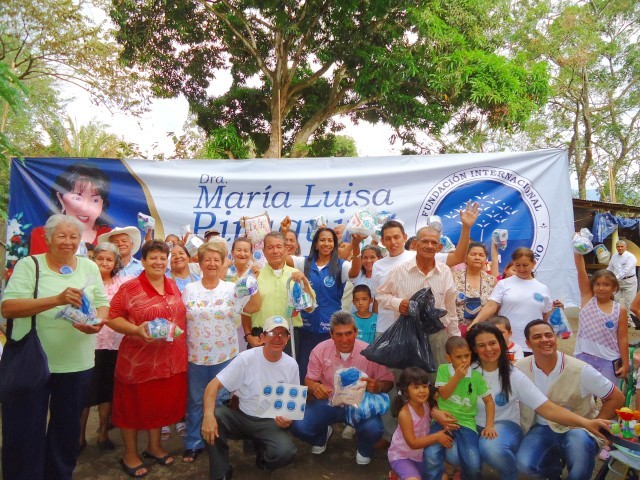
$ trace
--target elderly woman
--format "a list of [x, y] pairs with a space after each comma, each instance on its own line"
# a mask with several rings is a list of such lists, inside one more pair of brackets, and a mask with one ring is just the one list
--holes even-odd
[[142, 246], [142, 263], [144, 270], [139, 276], [123, 284], [113, 298], [109, 315], [109, 327], [125, 335], [121, 342], [115, 372], [114, 397], [112, 420], [114, 425], [120, 427], [125, 450], [120, 462], [123, 471], [133, 478], [140, 478], [147, 475], [148, 471], [138, 453], [137, 440], [139, 430], [148, 430], [148, 445], [142, 456], [164, 466], [170, 466], [175, 460], [161, 447], [160, 432], [162, 426], [175, 423], [183, 417], [186, 409], [187, 365], [187, 352], [185, 335], [179, 336], [172, 341], [154, 340], [149, 336], [146, 326], [148, 322], [157, 318], [165, 318], [185, 330], [186, 312], [179, 289], [173, 281], [165, 276], [168, 260], [169, 249], [166, 243], [159, 240], [149, 240]]
[[[2, 317], [14, 319], [13, 339], [21, 339], [31, 329], [31, 317], [35, 315], [37, 333], [46, 354], [51, 375], [49, 383], [27, 395], [5, 401], [2, 406], [3, 443], [2, 450], [2, 467], [4, 479], [31, 480], [47, 478], [70, 479], [76, 464], [80, 431], [80, 415], [85, 404], [94, 365], [94, 335], [101, 327], [73, 324], [55, 317], [65, 306], [81, 307], [83, 293], [97, 311], [97, 317], [106, 319], [109, 305], [97, 265], [91, 261], [74, 255], [82, 238], [83, 223], [72, 217], [58, 214], [50, 217], [44, 227], [48, 253], [19, 260], [5, 291], [1, 308]], [[36, 279], [36, 260], [39, 266], [37, 299], [33, 298]]]
[[[472, 242], [469, 246], [465, 260], [466, 269], [460, 270], [453, 271], [453, 277], [458, 291], [458, 295], [456, 301], [456, 308], [458, 319], [458, 324], [463, 336], [465, 336], [468, 327], [477, 315], [483, 306], [487, 303], [496, 283], [495, 277], [487, 273], [485, 269], [488, 256], [486, 247], [483, 243], [477, 242]], [[494, 257], [497, 258], [497, 250], [495, 248]]]
[[[108, 431], [111, 418], [111, 409], [113, 398], [114, 375], [119, 346], [123, 335], [106, 326], [96, 335], [95, 367], [88, 398], [87, 406], [83, 412], [80, 442], [80, 449], [83, 450], [87, 446], [86, 435], [86, 425], [90, 407], [98, 404], [99, 423], [97, 443], [99, 450], [113, 450], [115, 446], [108, 436]], [[94, 249], [94, 261], [98, 266], [107, 297], [110, 301], [122, 284], [132, 278], [117, 275], [123, 266], [118, 248], [110, 242], [103, 242]]]
[[[218, 373], [224, 369], [239, 352], [238, 341], [234, 319], [236, 303], [245, 300], [234, 295], [236, 287], [234, 283], [219, 279], [227, 253], [225, 244], [218, 242], [207, 242], [200, 246], [198, 253], [199, 263], [204, 277], [200, 281], [188, 284], [185, 288], [182, 295], [187, 311], [188, 379], [188, 403], [186, 419], [187, 431], [183, 461], [188, 463], [193, 462], [205, 446], [200, 433], [203, 415], [203, 396], [206, 386]], [[261, 298], [259, 294], [253, 294], [243, 308], [245, 313], [252, 313], [258, 311], [261, 305]], [[220, 402], [227, 398], [218, 398]]]
[[186, 248], [183, 244], [177, 243], [171, 247], [170, 266], [170, 272], [166, 275], [175, 281], [180, 291], [183, 292], [187, 284], [200, 280], [200, 276], [192, 272], [189, 266], [190, 257]]

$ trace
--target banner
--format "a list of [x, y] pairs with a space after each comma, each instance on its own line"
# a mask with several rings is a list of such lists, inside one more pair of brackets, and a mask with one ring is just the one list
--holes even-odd
[[[27, 158], [24, 162], [13, 160], [11, 172], [8, 239], [12, 246], [7, 262], [27, 254], [33, 229], [43, 225], [50, 214], [62, 211], [77, 216], [86, 226], [85, 240], [112, 226], [135, 225], [138, 211], [156, 218], [155, 238], [162, 238], [188, 224], [196, 234], [203, 235], [206, 230], [216, 227], [228, 241], [244, 233], [239, 219], [268, 212], [274, 231], [285, 216], [289, 216], [305, 254], [310, 246], [311, 220], [322, 214], [331, 226], [344, 223], [359, 209], [391, 212], [403, 221], [409, 237], [425, 224], [430, 215], [439, 215], [443, 222], [443, 232], [456, 244], [460, 230], [459, 212], [468, 201], [479, 202], [482, 211], [471, 232], [472, 239], [490, 245], [492, 231], [497, 228], [509, 230], [508, 247], [501, 254], [501, 269], [509, 262], [511, 253], [520, 246], [532, 247], [537, 259], [536, 277], [551, 288], [552, 296], [578, 300], [576, 277], [571, 248], [573, 217], [567, 155], [564, 150], [551, 149], [531, 152], [359, 158], [261, 159], [249, 160], [185, 160], [163, 161], [61, 158]], [[83, 167], [96, 176], [96, 185], [71, 185]]]

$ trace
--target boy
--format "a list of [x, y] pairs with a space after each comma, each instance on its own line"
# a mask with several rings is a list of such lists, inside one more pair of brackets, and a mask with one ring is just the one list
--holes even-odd
[[514, 365], [517, 360], [524, 358], [524, 352], [522, 347], [518, 344], [512, 341], [511, 340], [512, 330], [509, 319], [506, 317], [497, 315], [488, 319], [488, 323], [496, 327], [502, 333], [508, 348], [508, 354], [510, 362]]
[[369, 344], [373, 342], [375, 338], [377, 318], [377, 314], [370, 311], [370, 306], [373, 301], [370, 288], [367, 285], [361, 284], [353, 288], [352, 298], [353, 304], [356, 310], [354, 314], [358, 331], [357, 338]]
[[[458, 456], [464, 479], [480, 479], [482, 464], [479, 453], [479, 438], [474, 418], [477, 412], [477, 400], [479, 396], [485, 404], [487, 419], [486, 426], [482, 433], [485, 438], [496, 438], [497, 434], [494, 428], [495, 406], [491, 393], [480, 372], [470, 369], [471, 352], [465, 338], [455, 336], [449, 338], [445, 345], [447, 364], [440, 365], [437, 372], [436, 383], [438, 390], [438, 408], [453, 415], [456, 419], [460, 428], [451, 432], [458, 452], [465, 452]], [[444, 472], [445, 448], [439, 444], [433, 444], [424, 450], [423, 474], [425, 479], [440, 480]], [[436, 433], [444, 428], [438, 423], [432, 423], [430, 433]]]

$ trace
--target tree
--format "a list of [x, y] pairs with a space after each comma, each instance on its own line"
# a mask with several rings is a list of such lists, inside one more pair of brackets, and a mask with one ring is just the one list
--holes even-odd
[[[408, 143], [415, 141], [415, 131], [436, 132], [465, 112], [481, 111], [492, 126], [519, 126], [546, 100], [548, 78], [543, 64], [530, 65], [517, 58], [509, 59], [496, 53], [501, 45], [491, 34], [501, 22], [498, 6], [505, 8], [507, 1], [471, 0], [462, 3], [456, 0], [310, 0], [303, 2], [292, 0], [247, 0], [191, 1], [113, 0], [111, 15], [117, 27], [116, 37], [124, 47], [121, 57], [128, 66], [138, 66], [149, 73], [155, 94], [167, 97], [185, 95], [200, 127], [209, 132], [232, 125], [241, 138], [250, 137], [260, 155], [272, 157], [305, 155], [310, 140], [339, 130], [341, 117], [349, 117], [352, 121], [383, 122], [395, 128], [397, 137]], [[217, 98], [208, 92], [218, 69], [229, 67], [234, 81], [228, 91]]]
[[336, 135], [332, 133], [329, 133], [323, 136], [314, 138], [312, 142], [308, 147], [308, 151], [307, 156], [312, 157], [357, 157], [358, 155], [356, 144], [354, 139], [348, 136], [342, 135]]

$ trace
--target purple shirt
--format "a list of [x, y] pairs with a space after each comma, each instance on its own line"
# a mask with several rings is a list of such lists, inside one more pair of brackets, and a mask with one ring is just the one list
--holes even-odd
[[333, 340], [329, 339], [317, 345], [311, 352], [307, 371], [307, 378], [321, 383], [334, 389], [334, 375], [337, 369], [353, 367], [363, 372], [369, 377], [381, 381], [383, 380], [394, 381], [394, 374], [386, 367], [370, 361], [359, 353], [369, 345], [367, 343], [356, 339], [353, 350], [348, 358], [344, 360], [337, 349]]

